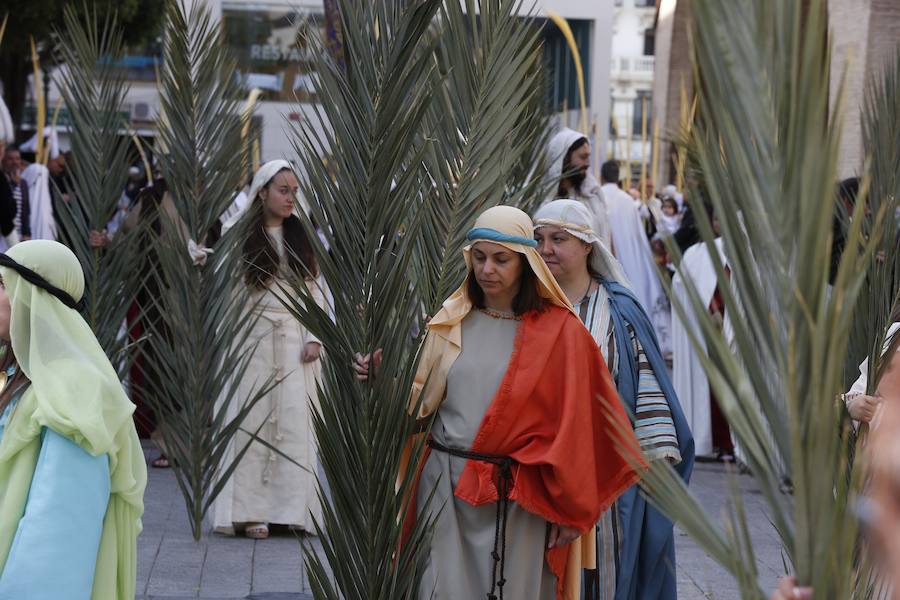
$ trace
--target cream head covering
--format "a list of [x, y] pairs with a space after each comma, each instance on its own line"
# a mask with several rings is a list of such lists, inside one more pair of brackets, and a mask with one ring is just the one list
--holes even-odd
[[426, 382], [428, 386], [418, 416], [422, 418], [434, 412], [442, 402], [446, 385], [446, 376], [462, 349], [462, 322], [473, 306], [467, 292], [469, 278], [473, 276], [471, 253], [472, 245], [482, 241], [492, 242], [525, 256], [529, 266], [535, 274], [540, 296], [550, 303], [575, 313], [570, 303], [536, 250], [536, 243], [533, 238], [533, 224], [525, 212], [510, 206], [498, 206], [487, 210], [477, 219], [473, 228], [467, 235], [467, 240], [472, 243], [463, 250], [468, 270], [467, 276], [463, 283], [443, 304], [441, 309], [429, 322], [427, 335], [413, 389], [410, 407], [412, 412]]
[[534, 218], [535, 230], [548, 225], [559, 227], [580, 240], [593, 246], [589, 259], [593, 271], [605, 278], [631, 288], [620, 262], [615, 258], [591, 228], [592, 218], [585, 206], [580, 201], [569, 199], [562, 199], [547, 203], [537, 211]]
[[477, 220], [467, 235], [467, 240], [471, 243], [463, 249], [468, 272], [466, 279], [462, 284], [444, 303], [442, 308], [429, 324], [429, 330], [438, 330], [445, 326], [459, 324], [473, 307], [467, 293], [469, 277], [474, 277], [472, 265], [471, 251], [474, 244], [483, 241], [495, 243], [515, 252], [524, 255], [537, 280], [540, 296], [551, 303], [567, 309], [572, 310], [570, 303], [536, 250], [537, 243], [533, 240], [533, 224], [527, 214], [517, 208], [509, 206], [498, 206], [486, 210]]
[[71, 440], [93, 456], [108, 455], [110, 472], [110, 498], [104, 522], [94, 582], [93, 600], [135, 597], [136, 539], [141, 529], [146, 472], [144, 458], [132, 419], [134, 406], [127, 398], [116, 373], [88, 325], [74, 307], [83, 295], [85, 282], [81, 265], [73, 253], [63, 245], [47, 239], [21, 242], [0, 257], [0, 275], [10, 302], [10, 340], [17, 364], [32, 383], [21, 397], [0, 443], [0, 489], [4, 490], [0, 512], [0, 571], [15, 533], [15, 526], [24, 508], [36, 460], [29, 452], [39, 443], [42, 428], [46, 427]]
[[551, 180], [557, 181], [561, 178], [564, 159], [569, 149], [576, 142], [581, 139], [589, 139], [586, 135], [569, 128], [563, 128], [550, 139], [548, 146], [548, 155], [547, 157], [549, 161], [548, 176]]
[[288, 170], [297, 175], [293, 167], [288, 161], [281, 159], [276, 159], [263, 164], [253, 177], [246, 201], [243, 206], [232, 207], [238, 210], [223, 224], [222, 229], [223, 234], [236, 225], [249, 208], [253, 205], [259, 192], [282, 170]]

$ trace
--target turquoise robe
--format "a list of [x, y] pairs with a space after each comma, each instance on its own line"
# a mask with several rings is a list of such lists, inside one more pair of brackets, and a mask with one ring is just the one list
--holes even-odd
[[[41, 449], [29, 492], [24, 516], [20, 521], [8, 558], [0, 573], [0, 600], [24, 599], [35, 600], [90, 600], [98, 550], [110, 493], [108, 455], [94, 457], [72, 441], [44, 427], [41, 437]], [[0, 442], [7, 423], [22, 389], [0, 415]]]

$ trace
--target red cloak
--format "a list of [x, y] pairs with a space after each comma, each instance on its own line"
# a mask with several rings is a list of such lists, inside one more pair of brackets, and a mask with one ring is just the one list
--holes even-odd
[[[475, 452], [505, 455], [515, 460], [511, 498], [526, 510], [543, 518], [548, 522], [573, 527], [584, 533], [595, 525], [603, 511], [640, 478], [639, 467], [643, 462], [637, 440], [632, 438], [632, 461], [626, 460], [615, 441], [635, 437], [595, 340], [572, 312], [557, 306], [548, 306], [542, 311], [525, 314], [517, 335], [507, 371], [493, 400], [485, 413], [471, 450]], [[475, 506], [498, 501], [497, 466], [469, 459], [461, 474], [454, 492], [455, 496]], [[564, 599], [569, 547], [557, 547], [545, 552], [550, 569], [557, 577], [557, 599]], [[410, 517], [414, 518], [416, 509], [413, 504]]]

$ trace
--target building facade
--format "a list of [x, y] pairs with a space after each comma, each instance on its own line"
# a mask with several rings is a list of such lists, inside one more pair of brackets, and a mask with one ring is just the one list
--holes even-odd
[[607, 147], [607, 155], [631, 165], [633, 176], [638, 178], [641, 163], [649, 164], [651, 159], [654, 122], [652, 117], [655, 52], [655, 27], [656, 0], [615, 0], [613, 18], [610, 94], [611, 111], [610, 128], [610, 141]]
[[[247, 93], [255, 87], [263, 91], [256, 108], [254, 132], [261, 160], [295, 156], [287, 129], [305, 117], [316, 99], [312, 88], [316, 75], [307, 49], [298, 38], [298, 30], [308, 26], [325, 36], [324, 0], [206, 0], [215, 18], [221, 21], [226, 42], [237, 60], [238, 75]], [[522, 3], [522, 17], [530, 19], [542, 32], [548, 76], [547, 107], [556, 117], [554, 125], [567, 125], [578, 129], [585, 120], [591, 130], [586, 132], [597, 148], [605, 148], [609, 139], [608, 128], [600, 125], [609, 122], [610, 99], [609, 95], [613, 7], [614, 0], [540, 0], [532, 13], [530, 3]], [[159, 107], [156, 73], [162, 54], [162, 35], [161, 31], [158, 40], [123, 60], [121, 66], [130, 86], [122, 118], [152, 146]], [[583, 120], [573, 56], [559, 29], [547, 20], [548, 11], [553, 11], [567, 20], [577, 42], [585, 76], [587, 111]], [[63, 106], [58, 121], [61, 143], [65, 151], [67, 144], [66, 112]], [[59, 97], [55, 82], [58, 72], [49, 87], [48, 107], [55, 106]], [[33, 103], [31, 109], [30, 129], [34, 130]]]
[[[856, 176], [862, 169], [864, 157], [860, 116], [867, 82], [881, 73], [900, 47], [900, 0], [827, 0], [828, 19], [831, 35], [832, 51], [830, 103], [833, 111], [842, 106], [841, 124], [842, 130], [838, 169], [840, 178]], [[655, 64], [654, 86], [654, 118], [659, 121], [663, 132], [658, 178], [669, 182], [674, 178], [671, 145], [665, 140], [678, 130], [683, 106], [683, 98], [692, 101], [693, 77], [689, 36], [691, 25], [691, 0], [661, 0], [656, 19], [656, 47], [658, 59]], [[844, 82], [843, 99], [839, 96], [842, 78]]]

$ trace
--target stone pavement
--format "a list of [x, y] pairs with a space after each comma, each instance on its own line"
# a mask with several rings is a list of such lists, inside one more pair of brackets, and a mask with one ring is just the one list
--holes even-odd
[[[138, 542], [137, 600], [180, 600], [190, 598], [213, 600], [249, 599], [258, 600], [306, 600], [312, 598], [303, 566], [300, 541], [295, 534], [286, 531], [262, 541], [226, 537], [205, 533], [199, 543], [193, 540], [179, 489], [170, 470], [151, 469], [145, 504], [144, 530]], [[680, 600], [738, 600], [739, 596], [733, 579], [685, 535], [676, 530], [678, 587]], [[782, 568], [782, 553], [774, 531], [764, 512], [762, 497], [755, 491], [752, 478], [740, 475], [735, 481], [741, 490], [753, 530], [752, 534], [760, 566], [760, 576], [766, 589], [773, 589]], [[691, 486], [705, 509], [718, 517], [724, 508], [729, 479], [721, 465], [698, 464]], [[302, 538], [303, 542], [312, 543], [314, 548], [320, 549], [314, 538]]]

